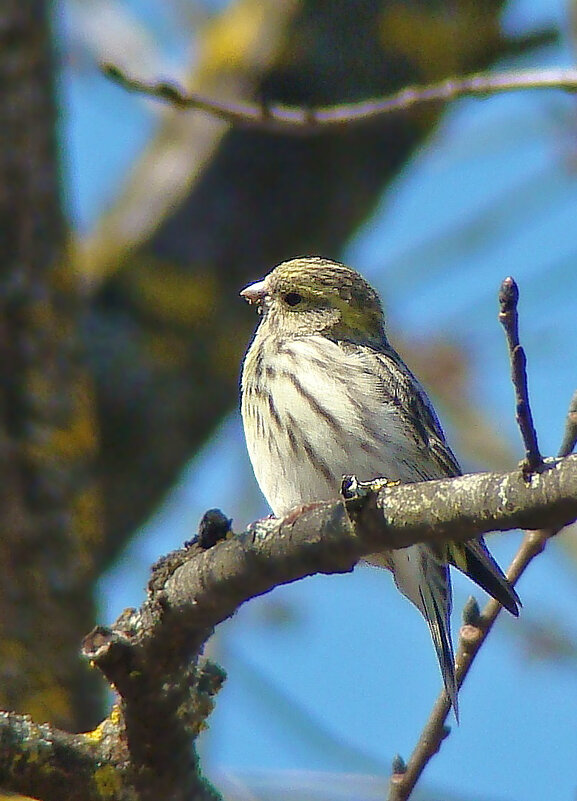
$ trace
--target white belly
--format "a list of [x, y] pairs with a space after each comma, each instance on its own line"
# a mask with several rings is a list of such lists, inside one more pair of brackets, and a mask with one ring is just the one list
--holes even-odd
[[[273, 413], [262, 397], [262, 388], [250, 387], [243, 381], [242, 413], [247, 433], [247, 445], [257, 480], [275, 515], [280, 516], [295, 506], [338, 497], [343, 474], [353, 474], [363, 481], [382, 475], [392, 480], [415, 481], [422, 477], [415, 465], [419, 455], [395, 403], [386, 403], [379, 377], [371, 369], [370, 356], [343, 353], [337, 345], [319, 337], [290, 340], [280, 353], [274, 353], [274, 371], [270, 371], [264, 384], [271, 389]], [[297, 360], [299, 367], [296, 380], [291, 380]], [[310, 364], [310, 369], [302, 369], [302, 364]]]

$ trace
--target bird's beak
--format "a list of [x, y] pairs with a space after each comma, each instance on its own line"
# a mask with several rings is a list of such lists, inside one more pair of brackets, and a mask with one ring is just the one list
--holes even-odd
[[265, 279], [248, 286], [239, 293], [244, 298], [251, 304], [261, 302], [265, 297], [267, 292]]

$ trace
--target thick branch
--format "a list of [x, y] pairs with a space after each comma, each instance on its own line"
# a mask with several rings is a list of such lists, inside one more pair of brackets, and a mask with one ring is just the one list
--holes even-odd
[[[407, 547], [420, 542], [435, 544], [448, 541], [463, 541], [495, 530], [559, 528], [577, 519], [577, 455], [564, 459], [547, 461], [543, 472], [533, 475], [527, 484], [520, 470], [503, 474], [485, 473], [407, 485], [387, 486], [358, 500], [317, 504], [280, 519], [267, 519], [257, 522], [246, 531], [200, 554], [182, 552], [181, 562], [163, 580], [161, 588], [156, 582], [152, 598], [161, 591], [163, 608], [177, 610], [195, 630], [207, 632], [231, 615], [244, 601], [270, 591], [273, 587], [317, 573], [345, 572], [351, 570], [359, 559], [375, 550]], [[147, 635], [161, 636], [159, 631], [149, 629]]]
[[200, 110], [238, 126], [300, 135], [314, 133], [366, 123], [396, 112], [407, 111], [418, 105], [452, 101], [468, 96], [482, 96], [529, 89], [558, 89], [573, 92], [577, 91], [577, 68], [548, 68], [492, 74], [476, 74], [460, 78], [450, 78], [436, 84], [408, 87], [387, 97], [348, 104], [310, 108], [303, 108], [280, 105], [223, 102], [194, 93], [187, 93], [174, 83], [165, 81], [149, 82], [128, 75], [114, 64], [102, 64], [104, 73], [127, 89], [166, 101], [179, 108]]
[[[26, 719], [5, 717], [6, 735], [0, 731], [3, 759], [0, 763], [0, 783], [8, 788], [34, 793], [43, 771], [26, 761], [26, 782], [10, 770], [20, 754], [42, 747], [43, 763], [55, 767], [55, 777], [65, 776], [68, 765], [79, 765], [76, 784], [86, 782], [85, 799], [99, 798], [100, 788], [92, 776], [100, 776], [103, 763], [107, 764], [116, 783], [113, 797], [119, 799], [216, 799], [216, 793], [203, 781], [191, 743], [202, 728], [224, 674], [212, 664], [201, 662], [199, 656], [215, 625], [232, 615], [243, 602], [282, 584], [313, 574], [350, 571], [361, 557], [376, 550], [474, 537], [494, 529], [560, 527], [577, 519], [577, 455], [546, 462], [542, 471], [526, 479], [520, 470], [505, 474], [478, 474], [419, 484], [382, 486], [383, 482], [354, 483], [353, 498], [298, 509], [284, 518], [259, 521], [242, 533], [230, 537], [227, 518], [211, 511], [199, 539], [165, 558], [154, 569], [147, 600], [139, 610], [127, 609], [112, 628], [97, 627], [84, 641], [84, 654], [99, 667], [119, 695], [117, 707], [95, 733], [75, 737], [33, 726]], [[213, 545], [215, 532], [227, 538]], [[24, 726], [26, 737], [18, 739], [15, 735]]]
[[[450, 540], [464, 540], [495, 530], [523, 528], [562, 527], [577, 518], [577, 455], [560, 460], [550, 460], [542, 473], [533, 475], [527, 483], [519, 469], [507, 474], [486, 473], [409, 485], [389, 486], [351, 501], [317, 504], [297, 511], [282, 519], [267, 519], [256, 523], [247, 530], [203, 552], [197, 544], [171, 555], [157, 567], [151, 583], [149, 599], [139, 611], [131, 610], [121, 618], [113, 629], [98, 629], [85, 644], [86, 655], [97, 663], [125, 698], [131, 695], [134, 681], [143, 682], [141, 670], [151, 669], [146, 660], [151, 653], [164, 654], [165, 669], [175, 670], [174, 644], [178, 643], [177, 659], [185, 660], [200, 649], [215, 625], [230, 617], [241, 604], [278, 586], [312, 574], [350, 571], [361, 557], [379, 549], [407, 547], [418, 542], [438, 543]], [[147, 715], [141, 703], [137, 714]]]
[[97, 738], [82, 734], [70, 734], [48, 724], [35, 724], [26, 716], [2, 712], [0, 716], [0, 783], [2, 787], [47, 801], [100, 801], [106, 797], [105, 787], [110, 789], [109, 797], [117, 798], [113, 794], [115, 783], [120, 787], [121, 779], [115, 775], [115, 767], [103, 761], [99, 767], [98, 760], [106, 754], [102, 746], [105, 738], [104, 728]]
[[[386, 486], [372, 493], [365, 484], [352, 500], [318, 504], [298, 510], [284, 518], [259, 521], [244, 532], [203, 551], [197, 542], [171, 555], [157, 566], [149, 590], [149, 598], [140, 610], [129, 610], [112, 629], [97, 629], [84, 643], [84, 654], [99, 666], [119, 693], [127, 735], [140, 760], [138, 774], [147, 776], [142, 798], [153, 797], [160, 787], [153, 782], [159, 770], [174, 776], [172, 761], [178, 753], [181, 776], [186, 773], [186, 735], [194, 735], [194, 727], [184, 716], [190, 685], [203, 686], [194, 666], [213, 627], [233, 614], [242, 603], [279, 585], [313, 574], [350, 571], [361, 557], [379, 549], [406, 547], [415, 543], [461, 540], [499, 529], [563, 526], [577, 518], [577, 456], [548, 461], [542, 473], [533, 474], [528, 482], [519, 469], [509, 474], [482, 474], [411, 485]], [[195, 710], [189, 710], [190, 720], [195, 720]]]

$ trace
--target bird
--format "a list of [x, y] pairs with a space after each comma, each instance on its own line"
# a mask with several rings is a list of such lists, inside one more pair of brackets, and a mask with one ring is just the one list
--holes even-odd
[[[274, 515], [281, 518], [297, 507], [338, 497], [343, 475], [353, 475], [362, 482], [382, 477], [405, 484], [461, 475], [460, 465], [448, 444], [433, 406], [424, 389], [387, 339], [383, 309], [378, 293], [355, 269], [326, 258], [307, 256], [284, 261], [260, 280], [244, 288], [239, 294], [256, 307], [261, 318], [243, 361], [241, 381], [241, 411], [247, 448], [255, 477]], [[515, 616], [519, 615], [520, 599], [481, 538], [460, 543], [450, 542], [442, 546], [423, 544], [369, 555], [365, 561], [391, 570], [398, 590], [416, 606], [427, 622], [438, 659], [445, 691], [458, 721], [458, 689], [450, 627], [452, 600], [450, 566], [458, 568]]]

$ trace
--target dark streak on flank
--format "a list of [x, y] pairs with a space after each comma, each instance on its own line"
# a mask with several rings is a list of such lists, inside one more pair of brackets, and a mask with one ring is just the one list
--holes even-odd
[[264, 357], [262, 348], [259, 348], [255, 356], [254, 369], [253, 381], [255, 385], [259, 384], [262, 378], [263, 372], [263, 363]]
[[269, 390], [266, 395], [269, 411], [271, 417], [277, 427], [279, 431], [283, 432], [285, 428], [279, 414], [274, 402], [273, 394]]
[[303, 445], [304, 449], [311, 462], [313, 463], [314, 467], [320, 471], [328, 484], [332, 487], [336, 487], [336, 479], [332, 472], [326, 463], [314, 450], [310, 442], [306, 439], [303, 439]]
[[287, 415], [287, 420], [286, 433], [288, 437], [290, 446], [292, 451], [295, 456], [299, 456], [299, 448], [297, 439], [294, 431], [299, 429], [294, 418], [289, 412]]
[[308, 390], [306, 390], [298, 378], [292, 373], [287, 372], [286, 376], [293, 384], [298, 393], [303, 399], [307, 401], [317, 415], [327, 422], [329, 426], [336, 435], [344, 440], [347, 436], [346, 432], [335, 417], [335, 416], [329, 413]]

